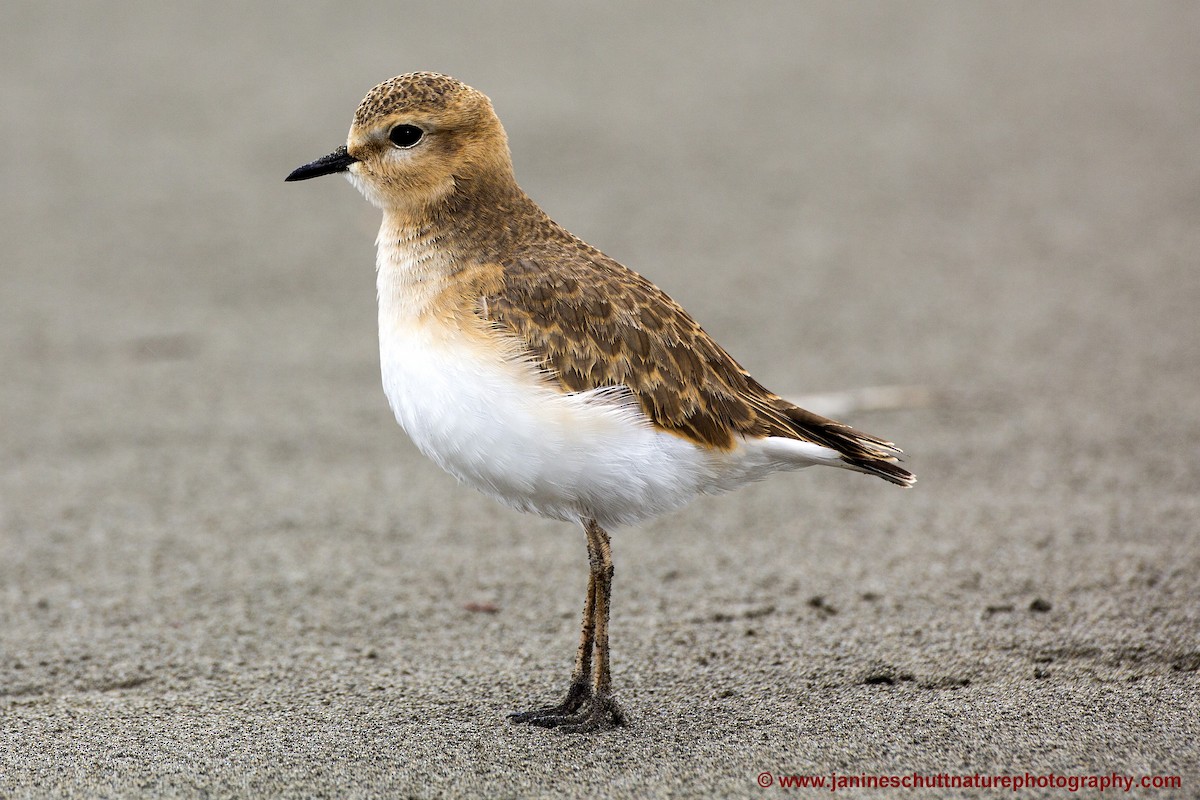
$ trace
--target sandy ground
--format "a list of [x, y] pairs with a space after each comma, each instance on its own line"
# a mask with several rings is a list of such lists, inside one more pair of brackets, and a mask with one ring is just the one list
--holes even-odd
[[[1200, 11], [1195, 3], [742, 3], [702, 12], [693, 4], [413, 4], [344, 3], [248, 12], [243, 3], [62, 7], [17, 1], [0, 10], [0, 204], [0, 797], [765, 796], [758, 774], [1180, 774], [1184, 787], [1141, 796], [1200, 796], [1200, 157]], [[615, 534], [614, 678], [633, 725], [588, 738], [507, 725], [502, 716], [565, 690], [587, 570], [580, 531], [505, 510], [455, 483], [418, 455], [391, 419], [378, 384], [372, 263], [376, 213], [342, 180], [284, 185], [288, 170], [341, 144], [356, 102], [375, 82], [411, 69], [445, 70], [490, 93], [508, 128], [521, 182], [564, 225], [664, 286], [769, 387], [797, 394], [885, 384], [925, 384], [940, 393], [933, 407], [853, 415], [851, 422], [905, 446], [921, 482], [913, 492], [833, 469], [781, 477]], [[838, 796], [916, 796], [902, 790], [863, 790]]]

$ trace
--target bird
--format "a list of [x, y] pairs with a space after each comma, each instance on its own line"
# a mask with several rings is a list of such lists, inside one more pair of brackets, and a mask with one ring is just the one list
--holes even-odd
[[375, 259], [382, 386], [395, 418], [420, 451], [460, 481], [515, 509], [582, 527], [590, 566], [578, 648], [567, 692], [561, 701], [509, 715], [509, 721], [580, 734], [627, 726], [629, 718], [613, 689], [608, 634], [613, 573], [610, 531], [679, 508], [700, 495], [721, 493], [778, 472], [821, 464], [872, 475], [906, 488], [916, 477], [899, 464], [903, 452], [892, 443], [801, 408], [761, 385], [665, 291], [556, 224], [520, 187], [515, 177], [506, 133], [487, 95], [449, 76], [415, 71], [379, 83], [357, 106], [345, 145], [289, 173], [286, 182], [342, 173], [382, 214]]

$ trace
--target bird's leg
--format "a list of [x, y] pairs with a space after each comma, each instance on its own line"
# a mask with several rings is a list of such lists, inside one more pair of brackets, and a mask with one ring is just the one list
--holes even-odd
[[[607, 533], [593, 520], [584, 520], [583, 525], [587, 536], [590, 568], [588, 599], [586, 604], [580, 645], [571, 687], [565, 700], [559, 705], [511, 716], [512, 721], [525, 722], [544, 727], [557, 727], [566, 732], [583, 733], [626, 724], [626, 716], [611, 694], [611, 679], [609, 661], [608, 626], [613, 569], [610, 541]], [[589, 672], [592, 681], [588, 685]]]
[[[580, 640], [570, 686], [564, 700], [558, 704], [509, 715], [509, 720], [518, 723], [531, 722], [539, 718], [552, 717], [566, 717], [576, 712], [592, 692], [591, 677], [595, 629], [596, 585], [595, 570], [590, 568], [587, 593], [582, 619]], [[589, 538], [589, 564], [592, 560], [591, 555], [592, 546]]]
[[612, 695], [608, 627], [610, 613], [611, 585], [614, 572], [609, 535], [593, 520], [587, 520], [584, 526], [588, 537], [591, 566], [596, 585], [596, 596], [594, 613], [595, 663], [591, 696], [586, 700], [578, 713], [567, 723], [560, 726], [565, 732], [583, 733], [627, 724], [627, 718], [623, 710]]

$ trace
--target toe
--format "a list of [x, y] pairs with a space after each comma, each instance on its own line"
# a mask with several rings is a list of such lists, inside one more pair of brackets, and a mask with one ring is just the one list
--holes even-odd
[[578, 714], [557, 722], [554, 726], [564, 733], [589, 733], [623, 727], [629, 723], [623, 710], [613, 697], [608, 694], [591, 698], [580, 710]]
[[[508, 721], [519, 724], [524, 723], [537, 724], [546, 727], [552, 727], [575, 716], [591, 699], [592, 695], [591, 688], [585, 683], [577, 682], [572, 684], [564, 701], [556, 705], [546, 706], [528, 711], [515, 713], [508, 715]], [[553, 720], [554, 718], [561, 721], [548, 723], [544, 720]]]

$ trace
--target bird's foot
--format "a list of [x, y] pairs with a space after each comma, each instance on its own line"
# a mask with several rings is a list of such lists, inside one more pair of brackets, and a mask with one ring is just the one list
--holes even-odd
[[542, 708], [527, 712], [510, 715], [509, 719], [514, 722], [558, 729], [565, 733], [588, 733], [627, 725], [627, 718], [623, 710], [610, 693], [596, 694], [585, 684], [573, 684], [562, 704]]
[[575, 714], [587, 700], [592, 698], [592, 689], [588, 683], [581, 681], [576, 681], [571, 684], [565, 699], [560, 704], [541, 707], [523, 712], [513, 713], [508, 716], [509, 721], [516, 723], [532, 723], [537, 719], [549, 717], [566, 717]]
[[623, 710], [612, 695], [607, 693], [590, 695], [573, 714], [541, 716], [529, 720], [530, 724], [539, 726], [556, 728], [565, 733], [588, 733], [610, 729], [627, 725], [627, 718]]

